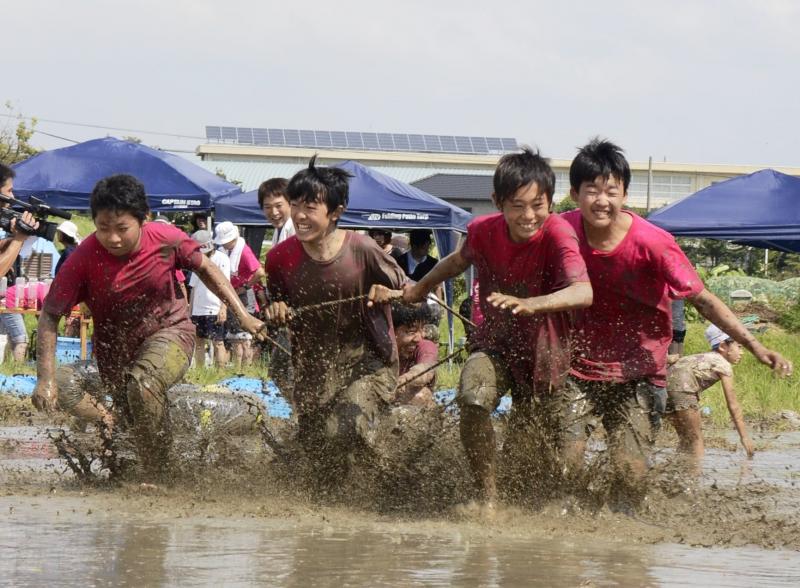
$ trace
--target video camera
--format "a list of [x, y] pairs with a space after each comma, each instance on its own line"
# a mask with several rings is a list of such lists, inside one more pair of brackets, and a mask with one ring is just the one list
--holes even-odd
[[[7, 203], [12, 206], [8, 208], [0, 208], [0, 228], [10, 233], [12, 219], [16, 219], [16, 229], [26, 234], [44, 238], [50, 241], [54, 240], [58, 224], [45, 220], [49, 216], [56, 216], [67, 220], [71, 219], [71, 213], [62, 210], [45, 204], [41, 199], [31, 196], [28, 203], [0, 194], [0, 203]], [[36, 229], [22, 221], [22, 211], [29, 211], [40, 225]]]

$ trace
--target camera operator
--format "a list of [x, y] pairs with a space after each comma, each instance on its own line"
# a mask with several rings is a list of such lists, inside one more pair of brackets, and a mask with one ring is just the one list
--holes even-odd
[[[28, 344], [27, 333], [22, 315], [10, 313], [2, 313], [0, 317], [0, 332], [7, 335], [11, 344], [14, 361], [24, 361]], [[16, 219], [11, 219], [10, 236], [6, 236], [0, 240], [0, 276], [6, 276], [13, 267], [18, 258], [24, 242], [30, 237], [16, 228]], [[13, 199], [13, 179], [15, 175], [14, 170], [0, 162], [0, 195]], [[38, 228], [38, 223], [30, 212], [24, 212], [21, 220], [34, 228]], [[5, 202], [0, 202], [0, 208], [6, 208], [10, 205]], [[18, 297], [22, 293], [17, 293]]]

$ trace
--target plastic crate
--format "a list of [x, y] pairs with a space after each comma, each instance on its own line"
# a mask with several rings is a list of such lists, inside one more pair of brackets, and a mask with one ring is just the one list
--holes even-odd
[[[58, 337], [56, 347], [56, 359], [58, 363], [73, 363], [81, 360], [81, 345], [80, 338]], [[92, 349], [92, 345], [91, 341], [87, 341], [87, 354], [91, 357]]]

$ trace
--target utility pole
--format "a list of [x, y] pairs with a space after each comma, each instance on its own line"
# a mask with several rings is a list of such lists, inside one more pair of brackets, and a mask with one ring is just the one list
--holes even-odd
[[646, 210], [649, 214], [652, 204], [651, 193], [652, 195], [652, 182], [653, 178], [652, 173], [652, 156], [650, 156], [648, 162], [648, 179], [647, 183], [646, 206]]

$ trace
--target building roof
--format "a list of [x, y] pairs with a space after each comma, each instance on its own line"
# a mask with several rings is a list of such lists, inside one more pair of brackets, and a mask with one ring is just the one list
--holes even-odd
[[[256, 189], [263, 181], [275, 177], [291, 178], [297, 172], [307, 167], [307, 162], [226, 161], [222, 160], [204, 160], [195, 163], [214, 173], [222, 172], [228, 181], [241, 183], [241, 188], [245, 191]], [[381, 166], [369, 165], [372, 169], [406, 183], [412, 184], [421, 179], [440, 174], [456, 174], [467, 176], [472, 172], [457, 168], [420, 166]], [[487, 173], [476, 170], [475, 174], [483, 174]], [[319, 162], [323, 165], [328, 165], [328, 162]]]
[[488, 201], [493, 191], [493, 176], [488, 174], [484, 175], [476, 175], [460, 173], [438, 173], [432, 176], [413, 182], [414, 186], [434, 196], [444, 199], [456, 199]]

